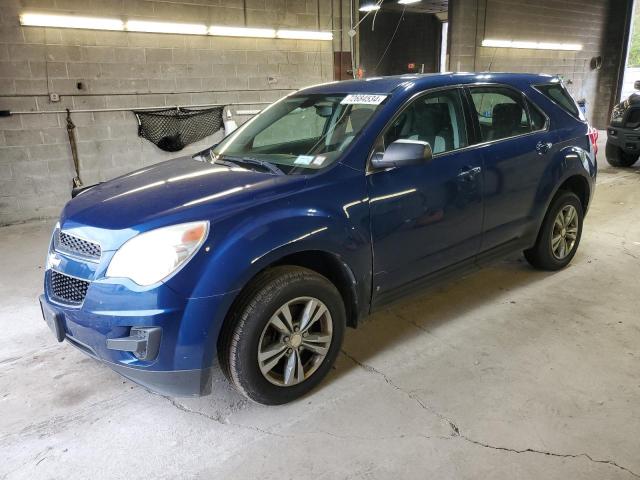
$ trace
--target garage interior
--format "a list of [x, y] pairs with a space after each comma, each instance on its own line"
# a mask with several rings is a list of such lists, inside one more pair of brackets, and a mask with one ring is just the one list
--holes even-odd
[[[640, 477], [640, 298], [637, 277], [640, 260], [640, 165], [616, 169], [605, 161], [606, 131], [613, 107], [628, 94], [636, 72], [626, 59], [633, 42], [634, 1], [425, 0], [401, 6], [397, 1], [295, 0], [2, 0], [0, 15], [0, 221], [0, 291], [0, 317], [0, 479], [63, 478], [272, 478], [631, 479]], [[589, 123], [600, 131], [597, 187], [578, 252], [569, 268], [554, 273], [534, 271], [520, 255], [403, 300], [371, 316], [359, 329], [348, 329], [334, 369], [312, 394], [288, 405], [269, 407], [252, 403], [233, 390], [220, 370], [214, 370], [211, 396], [182, 398], [153, 394], [54, 338], [44, 322], [37, 299], [42, 292], [45, 256], [53, 228], [77, 177], [87, 186], [178, 156], [191, 155], [221, 140], [225, 128], [185, 146], [180, 152], [166, 152], [140, 136], [135, 111], [163, 108], [220, 108], [221, 120], [242, 124], [274, 101], [304, 86], [350, 78], [440, 71], [527, 72], [560, 75], [571, 94], [584, 105]], [[19, 20], [26, 13], [195, 23], [333, 33], [322, 38], [253, 38], [27, 26]], [[580, 45], [580, 49], [514, 48], [495, 41]]]

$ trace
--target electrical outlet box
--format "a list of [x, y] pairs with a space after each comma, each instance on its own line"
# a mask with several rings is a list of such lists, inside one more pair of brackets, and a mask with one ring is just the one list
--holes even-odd
[[50, 102], [59, 102], [60, 100], [60, 98], [59, 94], [55, 93], [49, 93], [49, 96]]

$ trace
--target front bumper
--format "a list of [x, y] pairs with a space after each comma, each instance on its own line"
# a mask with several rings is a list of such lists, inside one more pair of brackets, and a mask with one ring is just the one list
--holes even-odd
[[621, 148], [625, 153], [638, 155], [640, 152], [640, 130], [611, 125], [607, 129], [607, 142]]
[[[69, 333], [74, 326], [66, 317], [63, 310], [48, 302], [45, 295], [41, 295], [39, 299], [44, 319], [60, 343], [65, 340], [84, 353], [108, 366], [125, 377], [157, 393], [173, 396], [195, 396], [208, 394], [211, 390], [211, 367], [186, 370], [170, 370], [166, 371], [130, 366], [123, 362], [113, 361], [100, 357], [95, 348]], [[109, 343], [109, 339], [105, 338], [105, 342]]]
[[[98, 360], [127, 378], [155, 392], [173, 396], [196, 396], [210, 393], [212, 365], [215, 361], [217, 337], [223, 320], [232, 300], [232, 294], [193, 299], [182, 298], [164, 284], [145, 292], [128, 290], [123, 284], [92, 282], [82, 305], [78, 306], [61, 305], [50, 296], [49, 281], [50, 270], [46, 273], [45, 292], [40, 298], [44, 319], [60, 341], [66, 341], [84, 353]], [[155, 331], [150, 341], [158, 344], [144, 344], [145, 351], [155, 351], [152, 358], [146, 358], [133, 348], [129, 351], [123, 348], [122, 340], [131, 338], [137, 328]]]

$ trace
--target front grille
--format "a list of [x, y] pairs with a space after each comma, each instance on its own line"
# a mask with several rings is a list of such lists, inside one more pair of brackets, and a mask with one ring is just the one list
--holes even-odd
[[56, 250], [61, 252], [79, 256], [91, 260], [99, 260], [101, 255], [101, 248], [99, 244], [74, 236], [58, 230], [57, 232], [55, 246]]
[[78, 305], [82, 304], [86, 295], [90, 282], [73, 277], [51, 270], [50, 274], [50, 292], [53, 299], [67, 304]]

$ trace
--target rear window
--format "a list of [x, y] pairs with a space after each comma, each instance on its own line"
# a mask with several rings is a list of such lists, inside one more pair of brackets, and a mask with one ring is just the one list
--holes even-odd
[[577, 104], [562, 84], [556, 83], [555, 84], [541, 85], [536, 86], [535, 88], [542, 93], [552, 101], [558, 105], [569, 114], [581, 120], [584, 120], [582, 113]]

